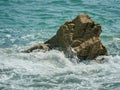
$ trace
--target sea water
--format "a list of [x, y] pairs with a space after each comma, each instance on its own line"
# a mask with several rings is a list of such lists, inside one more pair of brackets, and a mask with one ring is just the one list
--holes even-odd
[[[0, 0], [0, 90], [120, 90], [120, 0]], [[102, 26], [102, 31], [101, 38], [102, 42], [107, 49], [110, 56], [104, 56], [105, 60], [104, 63], [90, 62], [85, 61], [85, 62], [76, 63], [76, 57], [71, 59], [65, 57], [64, 53], [56, 50], [52, 50], [45, 53], [41, 52], [23, 53], [19, 52], [26, 49], [39, 42], [43, 42], [55, 35], [60, 26], [65, 22], [71, 20], [78, 15], [82, 14], [84, 13], [88, 14], [96, 23], [100, 23]]]

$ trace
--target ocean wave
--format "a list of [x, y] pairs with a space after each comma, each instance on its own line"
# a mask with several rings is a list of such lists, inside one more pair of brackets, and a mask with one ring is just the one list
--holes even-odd
[[[63, 52], [58, 51], [54, 50], [44, 53], [42, 52], [22, 53], [16, 53], [13, 51], [9, 49], [8, 49], [10, 53], [8, 54], [7, 55], [5, 50], [1, 49], [0, 56], [0, 88], [1, 86], [7, 89], [17, 89], [15, 88], [24, 89], [28, 88], [31, 89], [35, 88], [38, 89], [46, 89], [50, 90], [61, 89], [68, 89], [73, 90], [74, 88], [83, 89], [88, 89], [86, 90], [92, 89], [94, 90], [98, 88], [104, 88], [100, 86], [105, 86], [107, 89], [109, 86], [108, 86], [107, 82], [111, 83], [120, 82], [118, 78], [120, 78], [119, 76], [120, 70], [119, 72], [120, 66], [120, 57], [119, 55], [113, 56], [104, 56], [104, 63], [97, 63], [95, 60], [88, 63], [87, 64], [88, 61], [77, 63], [79, 64], [72, 62], [68, 57], [67, 59], [63, 53]], [[116, 87], [114, 86], [118, 84], [113, 84], [113, 86], [110, 86], [111, 87]], [[116, 77], [113, 76], [115, 75]], [[8, 85], [9, 87], [6, 86]]]

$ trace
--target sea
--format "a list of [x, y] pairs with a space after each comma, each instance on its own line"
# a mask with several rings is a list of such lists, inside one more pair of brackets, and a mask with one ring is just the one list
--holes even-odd
[[[0, 90], [120, 90], [120, 0], [0, 0]], [[108, 56], [104, 56], [104, 63], [98, 63], [94, 60], [90, 62], [86, 60], [79, 63], [76, 62], [77, 58], [75, 57], [71, 58], [67, 58], [62, 51], [53, 50], [46, 52], [36, 51], [29, 53], [22, 53], [21, 51], [25, 50], [37, 43], [42, 43], [46, 41], [56, 34], [57, 31], [62, 24], [75, 18], [76, 16], [83, 14], [87, 14], [97, 23], [101, 24], [102, 28], [102, 32], [100, 37], [103, 44], [107, 49], [109, 54]]]

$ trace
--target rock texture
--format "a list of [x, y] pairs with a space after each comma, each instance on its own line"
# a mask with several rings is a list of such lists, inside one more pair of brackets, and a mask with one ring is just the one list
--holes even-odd
[[50, 39], [44, 43], [48, 49], [49, 46], [49, 49], [58, 49], [64, 51], [66, 53], [75, 53], [80, 60], [93, 59], [97, 57], [98, 56], [102, 55], [106, 55], [108, 54], [106, 49], [101, 42], [100, 37], [101, 31], [102, 33], [101, 26], [100, 24], [95, 24], [94, 22], [88, 15], [84, 14], [82, 15], [80, 15], [76, 17], [76, 18], [71, 21], [66, 22], [60, 27], [55, 36], [54, 36]]

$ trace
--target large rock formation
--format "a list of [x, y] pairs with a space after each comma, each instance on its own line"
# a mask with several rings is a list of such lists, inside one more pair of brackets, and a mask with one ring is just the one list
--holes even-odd
[[[43, 44], [41, 45], [40, 43], [41, 48], [47, 48], [47, 51], [49, 46], [49, 49], [58, 49], [64, 51], [66, 53], [75, 53], [80, 60], [93, 59], [97, 57], [98, 56], [103, 55], [107, 55], [107, 51], [106, 49], [101, 42], [100, 37], [100, 33], [102, 32], [101, 27], [101, 25], [99, 24], [95, 24], [94, 22], [88, 15], [85, 14], [81, 15], [80, 15], [76, 17], [76, 18], [71, 21], [66, 22], [60, 27], [55, 36], [54, 36]], [[29, 50], [30, 52], [30, 49]]]

